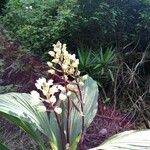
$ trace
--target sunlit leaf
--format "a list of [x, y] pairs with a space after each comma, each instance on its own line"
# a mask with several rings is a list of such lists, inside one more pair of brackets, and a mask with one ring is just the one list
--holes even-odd
[[[47, 113], [45, 112], [38, 112], [32, 102], [30, 94], [28, 94], [22, 93], [24, 94], [18, 93], [7, 93], [9, 94], [4, 94], [0, 95], [0, 113], [9, 120], [11, 121], [20, 127], [24, 130], [37, 142], [39, 141], [35, 140], [35, 139], [37, 135], [35, 134], [36, 130], [38, 130], [40, 131], [49, 138], [51, 142], [55, 144], [55, 140], [53, 135], [52, 126], [50, 126], [50, 124]], [[39, 101], [40, 105], [43, 105], [40, 100]], [[37, 137], [37, 139], [40, 139], [40, 137]], [[38, 144], [40, 145], [41, 143], [39, 142]]]
[[27, 133], [39, 146], [40, 149], [42, 150], [46, 149], [45, 148], [41, 135], [40, 136], [39, 132], [36, 131], [36, 127], [35, 129], [30, 123], [26, 122], [25, 122], [22, 120], [18, 119], [18, 118], [8, 114], [1, 112], [0, 111], [0, 115], [11, 122], [12, 123], [19, 127]]
[[150, 150], [150, 141], [149, 137], [150, 133], [150, 130], [144, 130], [140, 131], [132, 130], [130, 131], [126, 131], [119, 134], [115, 135], [110, 138], [105, 142], [99, 146], [95, 148], [89, 149], [92, 150]]

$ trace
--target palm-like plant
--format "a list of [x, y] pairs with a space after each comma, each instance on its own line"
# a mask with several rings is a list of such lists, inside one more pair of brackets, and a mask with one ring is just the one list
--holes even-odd
[[109, 47], [104, 50], [105, 49], [100, 48], [100, 50], [95, 51], [91, 50], [83, 49], [85, 48], [79, 49], [78, 50], [78, 54], [80, 62], [79, 66], [82, 73], [88, 73], [91, 77], [97, 81], [100, 86], [103, 82], [103, 80], [109, 80], [114, 81], [114, 78], [113, 73], [114, 69], [115, 55], [114, 51], [111, 46], [109, 49]]
[[89, 50], [85, 48], [80, 48], [82, 49], [78, 49], [78, 55], [80, 63], [79, 62], [79, 67], [81, 71], [81, 73], [86, 74], [84, 73], [88, 73], [90, 76], [93, 72], [94, 66], [95, 66], [97, 62], [96, 61], [96, 57], [95, 59], [94, 54], [92, 50], [90, 48]]
[[115, 56], [114, 49], [113, 51], [112, 47], [109, 47], [103, 50], [101, 47], [100, 50], [100, 51], [95, 52], [94, 57], [96, 58], [97, 62], [96, 66], [94, 68], [95, 72], [97, 71], [99, 75], [97, 76], [97, 80], [101, 83], [104, 78], [104, 80], [108, 80], [112, 79], [110, 80], [114, 81], [113, 73], [114, 69]]

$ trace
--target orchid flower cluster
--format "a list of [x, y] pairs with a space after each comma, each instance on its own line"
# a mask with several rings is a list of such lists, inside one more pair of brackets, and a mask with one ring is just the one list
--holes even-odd
[[[53, 111], [59, 115], [62, 113], [62, 109], [60, 106], [61, 102], [67, 101], [69, 97], [73, 92], [74, 94], [79, 95], [78, 89], [79, 87], [84, 85], [84, 81], [87, 77], [87, 75], [81, 78], [79, 75], [80, 75], [80, 71], [78, 70], [79, 60], [78, 58], [77, 60], [75, 54], [69, 54], [66, 48], [66, 44], [61, 44], [58, 40], [57, 44], [54, 44], [53, 47], [54, 47], [53, 51], [49, 51], [49, 55], [53, 58], [51, 62], [47, 62], [48, 65], [50, 69], [49, 68], [48, 72], [50, 76], [54, 75], [58, 77], [62, 83], [55, 83], [53, 79], [45, 80], [47, 79], [43, 77], [38, 79], [35, 84], [36, 88], [41, 91], [44, 98], [41, 97], [39, 93], [35, 90], [31, 91], [32, 101], [37, 107], [38, 111], [44, 112], [47, 111], [53, 112]], [[45, 105], [39, 106], [36, 102], [37, 99], [40, 99], [47, 104], [48, 104], [48, 107], [44, 106]], [[81, 113], [83, 116], [83, 112], [81, 109]]]

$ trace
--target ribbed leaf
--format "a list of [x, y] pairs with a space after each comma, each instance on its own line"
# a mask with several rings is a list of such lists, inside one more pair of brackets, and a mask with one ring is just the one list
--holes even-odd
[[56, 118], [54, 113], [52, 112], [50, 116], [50, 124], [53, 131], [53, 140], [54, 141], [50, 142], [52, 146], [53, 150], [63, 150], [61, 142], [61, 140], [65, 140], [61, 138], [60, 134], [60, 130], [58, 126]]
[[39, 134], [39, 132], [37, 132], [35, 128], [27, 122], [25, 122], [11, 115], [9, 115], [5, 113], [0, 112], [0, 114], [3, 118], [4, 117], [11, 122], [22, 129], [39, 145], [40, 150], [45, 150], [45, 148], [42, 138]]
[[[91, 77], [87, 77], [89, 78], [85, 81], [84, 87], [82, 88], [82, 92], [84, 112], [84, 124], [85, 128], [87, 128], [93, 120], [94, 116], [95, 117], [97, 110], [98, 91], [98, 87], [96, 81], [94, 81]], [[81, 116], [79, 112], [74, 108], [71, 113], [71, 145], [75, 140], [80, 134], [82, 129], [81, 119]], [[78, 99], [76, 98], [77, 99], [73, 99], [74, 103], [80, 108], [80, 104], [78, 103]]]
[[[50, 126], [50, 123], [48, 118], [47, 113], [43, 112], [38, 112], [34, 106], [32, 102], [30, 94], [28, 94], [22, 93], [24, 94], [18, 93], [7, 93], [9, 94], [4, 94], [0, 95], [0, 112], [6, 114], [7, 114], [7, 118], [11, 121], [15, 122], [29, 134], [33, 137], [34, 136], [36, 136], [32, 134], [38, 129], [39, 130], [48, 137], [53, 144], [55, 144], [55, 140], [53, 135], [52, 126]], [[8, 118], [8, 115], [10, 115], [17, 118], [11, 118], [13, 119]], [[40, 100], [39, 101], [40, 105], [43, 105]]]
[[105, 142], [101, 145], [95, 148], [89, 149], [92, 150], [150, 150], [150, 140], [149, 136], [150, 134], [150, 130], [144, 130], [140, 131], [132, 130], [130, 131], [126, 131], [122, 133], [115, 135], [110, 138]]

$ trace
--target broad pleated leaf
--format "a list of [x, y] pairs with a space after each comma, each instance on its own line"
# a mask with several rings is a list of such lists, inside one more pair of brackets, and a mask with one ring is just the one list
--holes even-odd
[[[85, 129], [89, 126], [96, 114], [97, 110], [98, 91], [98, 87], [96, 81], [95, 81], [90, 77], [88, 77], [82, 89], [83, 104], [84, 112], [84, 123]], [[81, 118], [81, 114], [74, 108], [71, 113], [71, 144], [73, 144], [73, 143], [80, 134], [82, 129]], [[73, 100], [76, 105], [80, 108], [80, 106], [78, 102], [78, 100], [77, 98]]]
[[45, 150], [45, 148], [41, 135], [40, 136], [39, 132], [37, 132], [36, 128], [35, 128], [30, 124], [28, 122], [24, 122], [23, 120], [18, 119], [18, 118], [11, 115], [9, 115], [5, 113], [0, 112], [0, 115], [14, 124], [19, 127], [27, 133], [39, 146], [39, 147], [41, 150]]
[[[31, 137], [38, 136], [33, 133], [37, 130], [37, 129], [47, 136], [50, 139], [51, 143], [55, 144], [55, 140], [53, 134], [52, 128], [51, 128], [47, 113], [43, 112], [38, 112], [36, 109], [36, 108], [32, 102], [30, 94], [20, 93], [7, 93], [9, 94], [4, 94], [0, 95], [0, 112], [6, 114], [7, 119], [17, 124], [22, 128], [28, 133], [29, 133]], [[40, 105], [43, 105], [40, 100], [39, 101]], [[9, 115], [13, 116], [12, 118], [10, 117], [9, 116]], [[13, 118], [14, 117], [16, 118]]]
[[92, 150], [150, 150], [150, 130], [142, 130], [140, 131], [133, 130], [129, 131], [126, 131], [119, 134], [115, 135], [110, 138], [105, 142], [99, 146], [95, 148], [89, 149]]
[[[61, 138], [60, 134], [60, 130], [58, 126], [56, 118], [54, 113], [52, 112], [50, 116], [50, 124], [53, 131], [53, 144], [50, 140], [50, 144], [52, 145], [53, 150], [63, 150], [61, 142], [61, 140], [64, 140], [65, 138], [66, 137]], [[63, 129], [62, 131], [64, 131]]]

